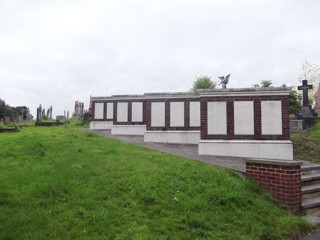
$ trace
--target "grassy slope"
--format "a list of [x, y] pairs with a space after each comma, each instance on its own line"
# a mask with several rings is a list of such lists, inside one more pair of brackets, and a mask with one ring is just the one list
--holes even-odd
[[48, 128], [43, 127], [22, 129], [20, 133], [6, 133], [0, 135], [0, 239], [285, 239], [304, 230], [310, 230], [310, 226], [298, 217], [293, 216], [274, 204], [265, 193], [251, 181], [241, 179], [232, 171], [166, 154], [136, 146], [100, 137], [95, 134], [81, 131], [65, 126]]
[[320, 123], [318, 123], [313, 129], [306, 133], [302, 134], [293, 134], [291, 135], [291, 139], [293, 143], [294, 149], [294, 158], [297, 159], [306, 160], [314, 162], [320, 163]]

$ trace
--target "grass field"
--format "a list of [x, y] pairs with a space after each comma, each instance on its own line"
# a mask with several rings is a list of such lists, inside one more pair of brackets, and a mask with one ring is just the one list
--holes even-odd
[[306, 133], [302, 134], [291, 134], [291, 141], [293, 142], [294, 150], [294, 158], [304, 160], [320, 163], [320, 123], [318, 123], [315, 127]]
[[21, 129], [19, 133], [4, 133], [0, 135], [0, 239], [193, 239], [288, 239], [305, 231], [310, 231], [311, 226], [298, 217], [291, 214], [275, 204], [255, 183], [241, 178], [232, 171], [132, 145], [101, 137], [89, 132], [79, 130], [72, 126], [48, 127], [30, 127]]

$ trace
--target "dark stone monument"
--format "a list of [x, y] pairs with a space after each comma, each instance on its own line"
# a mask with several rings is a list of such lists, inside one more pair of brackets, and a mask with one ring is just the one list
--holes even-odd
[[302, 90], [303, 98], [303, 105], [300, 110], [298, 118], [302, 120], [303, 120], [303, 130], [305, 130], [312, 127], [316, 124], [317, 118], [314, 112], [309, 104], [308, 94], [308, 90], [311, 89], [313, 89], [313, 86], [308, 84], [307, 80], [303, 80], [302, 82], [302, 86], [298, 86], [298, 90]]

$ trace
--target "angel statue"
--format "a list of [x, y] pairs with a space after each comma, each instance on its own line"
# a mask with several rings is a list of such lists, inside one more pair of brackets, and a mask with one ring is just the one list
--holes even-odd
[[220, 78], [219, 76], [220, 81], [219, 85], [222, 84], [222, 89], [226, 89], [226, 86], [229, 80], [230, 76], [230, 74], [229, 74], [225, 77], [221, 76]]

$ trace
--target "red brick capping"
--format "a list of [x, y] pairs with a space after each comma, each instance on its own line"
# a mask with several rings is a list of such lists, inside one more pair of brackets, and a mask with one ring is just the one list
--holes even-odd
[[297, 161], [291, 160], [278, 160], [246, 159], [246, 174], [251, 178], [257, 182], [274, 197], [277, 202], [284, 205], [290, 210], [295, 213], [300, 213], [301, 203], [301, 167], [302, 163]]

